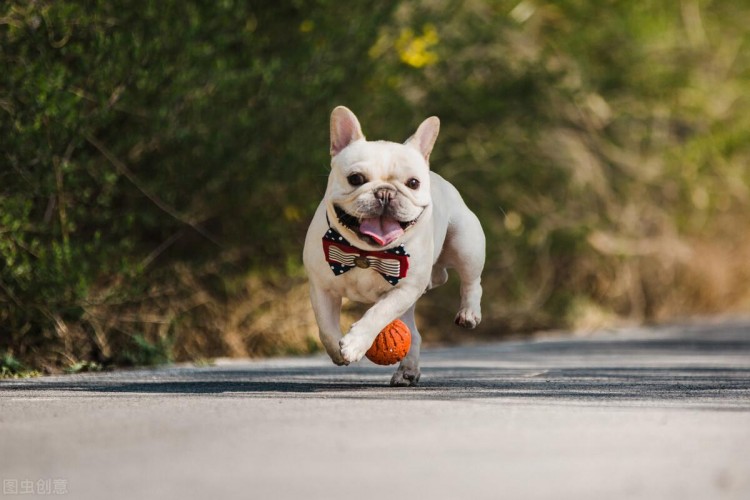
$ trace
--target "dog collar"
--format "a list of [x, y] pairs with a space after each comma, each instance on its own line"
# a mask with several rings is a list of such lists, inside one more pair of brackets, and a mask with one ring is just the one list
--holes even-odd
[[338, 231], [330, 227], [322, 239], [325, 258], [335, 276], [342, 275], [354, 268], [371, 269], [377, 272], [391, 285], [395, 286], [402, 278], [406, 277], [409, 266], [409, 255], [403, 245], [388, 250], [376, 251], [362, 250], [350, 244]]

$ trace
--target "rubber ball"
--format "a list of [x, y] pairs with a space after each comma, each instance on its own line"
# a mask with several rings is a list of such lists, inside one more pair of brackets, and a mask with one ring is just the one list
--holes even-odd
[[370, 348], [366, 353], [366, 357], [371, 361], [379, 365], [389, 365], [394, 364], [402, 360], [408, 354], [411, 344], [411, 334], [409, 328], [401, 320], [397, 319], [387, 325], [378, 335]]

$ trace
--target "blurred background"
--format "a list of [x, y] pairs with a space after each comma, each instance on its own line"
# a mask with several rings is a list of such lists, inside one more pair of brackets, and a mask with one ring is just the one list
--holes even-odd
[[453, 342], [560, 328], [584, 330], [630, 322], [656, 322], [684, 316], [750, 310], [750, 171], [750, 4], [742, 0], [600, 0], [424, 0], [339, 2], [332, 0], [105, 0], [97, 1], [9, 0], [0, 4], [0, 369], [5, 376], [213, 358], [308, 353], [320, 350], [300, 258], [306, 227], [324, 190], [329, 166], [328, 121], [332, 107], [344, 104], [357, 113], [368, 138], [404, 141], [427, 115], [439, 115], [443, 128], [431, 158], [433, 169], [455, 184], [481, 220], [488, 237], [483, 324], [473, 337], [451, 325], [459, 301], [456, 279], [425, 297], [417, 310], [428, 342]]

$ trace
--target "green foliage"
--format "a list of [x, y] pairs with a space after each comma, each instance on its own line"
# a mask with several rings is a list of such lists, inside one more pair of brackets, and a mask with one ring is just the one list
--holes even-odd
[[[439, 115], [443, 126], [432, 160], [434, 169], [455, 183], [481, 218], [488, 236], [486, 316], [491, 331], [561, 326], [581, 307], [640, 318], [656, 316], [683, 259], [688, 238], [713, 238], [720, 219], [742, 228], [748, 224], [750, 133], [750, 54], [747, 48], [750, 7], [739, 1], [628, 2], [440, 0], [341, 3], [330, 0], [259, 1], [143, 0], [130, 1], [10, 0], [0, 5], [0, 194], [0, 348], [45, 370], [73, 365], [74, 371], [114, 363], [156, 363], [187, 355], [209, 357], [235, 352], [238, 344], [275, 346], [267, 352], [285, 352], [278, 342], [261, 342], [240, 318], [262, 316], [235, 312], [247, 276], [299, 282], [299, 258], [306, 225], [324, 189], [328, 165], [328, 113], [341, 103], [357, 112], [368, 137], [403, 141], [426, 115]], [[235, 325], [247, 338], [238, 343], [219, 322]], [[261, 301], [283, 301], [292, 284]], [[455, 298], [440, 291], [434, 304]]]
[[[407, 101], [403, 107], [416, 116], [438, 114], [444, 123], [432, 161], [435, 169], [458, 185], [471, 206], [477, 210], [489, 235], [487, 276], [497, 281], [488, 285], [496, 299], [495, 318], [514, 328], [557, 327], [580, 295], [615, 312], [637, 318], [653, 317], [671, 292], [676, 269], [689, 259], [685, 240], [716, 230], [718, 220], [725, 216], [745, 228], [748, 200], [750, 140], [750, 57], [747, 50], [749, 9], [740, 2], [710, 3], [694, 1], [676, 2], [488, 2], [476, 0], [461, 2], [411, 2], [400, 7], [393, 23], [381, 30], [378, 46], [395, 48], [384, 52], [377, 74]], [[398, 41], [406, 34], [422, 32], [436, 26], [439, 39], [433, 64], [412, 69]], [[659, 269], [658, 273], [641, 271], [649, 265]]]
[[[327, 163], [326, 109], [351, 95], [367, 73], [367, 63], [350, 69], [352, 58], [368, 49], [378, 24], [386, 19], [391, 8], [364, 4], [347, 8], [359, 22], [343, 23], [331, 13], [331, 2], [226, 2], [189, 1], [5, 2], [0, 9], [0, 65], [10, 70], [0, 72], [0, 144], [3, 154], [0, 175], [0, 303], [0, 343], [30, 354], [37, 341], [46, 344], [65, 334], [66, 325], [83, 324], [88, 344], [92, 334], [85, 317], [91, 307], [136, 296], [150, 280], [147, 274], [182, 259], [200, 263], [222, 254], [240, 255], [241, 266], [278, 267], [298, 251], [298, 236], [315, 197], [310, 196]], [[103, 298], [99, 290], [110, 287]]]
[[162, 337], [153, 342], [147, 339], [142, 335], [134, 335], [132, 339], [132, 346], [125, 349], [117, 360], [118, 364], [134, 366], [150, 366], [168, 364], [173, 361], [173, 339], [169, 337]]
[[65, 368], [64, 372], [72, 374], [74, 373], [91, 372], [97, 372], [103, 369], [102, 365], [98, 363], [90, 361], [78, 361]]
[[9, 378], [26, 378], [38, 376], [40, 372], [30, 369], [11, 355], [7, 353], [0, 357], [0, 379]]

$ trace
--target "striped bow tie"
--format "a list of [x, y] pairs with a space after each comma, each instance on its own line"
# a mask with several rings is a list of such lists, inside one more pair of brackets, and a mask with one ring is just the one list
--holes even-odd
[[322, 240], [325, 258], [334, 274], [338, 276], [356, 267], [364, 269], [370, 268], [379, 273], [389, 283], [394, 286], [407, 275], [409, 265], [408, 254], [403, 245], [391, 249], [380, 251], [366, 251], [353, 246], [335, 230], [331, 228], [326, 232]]

